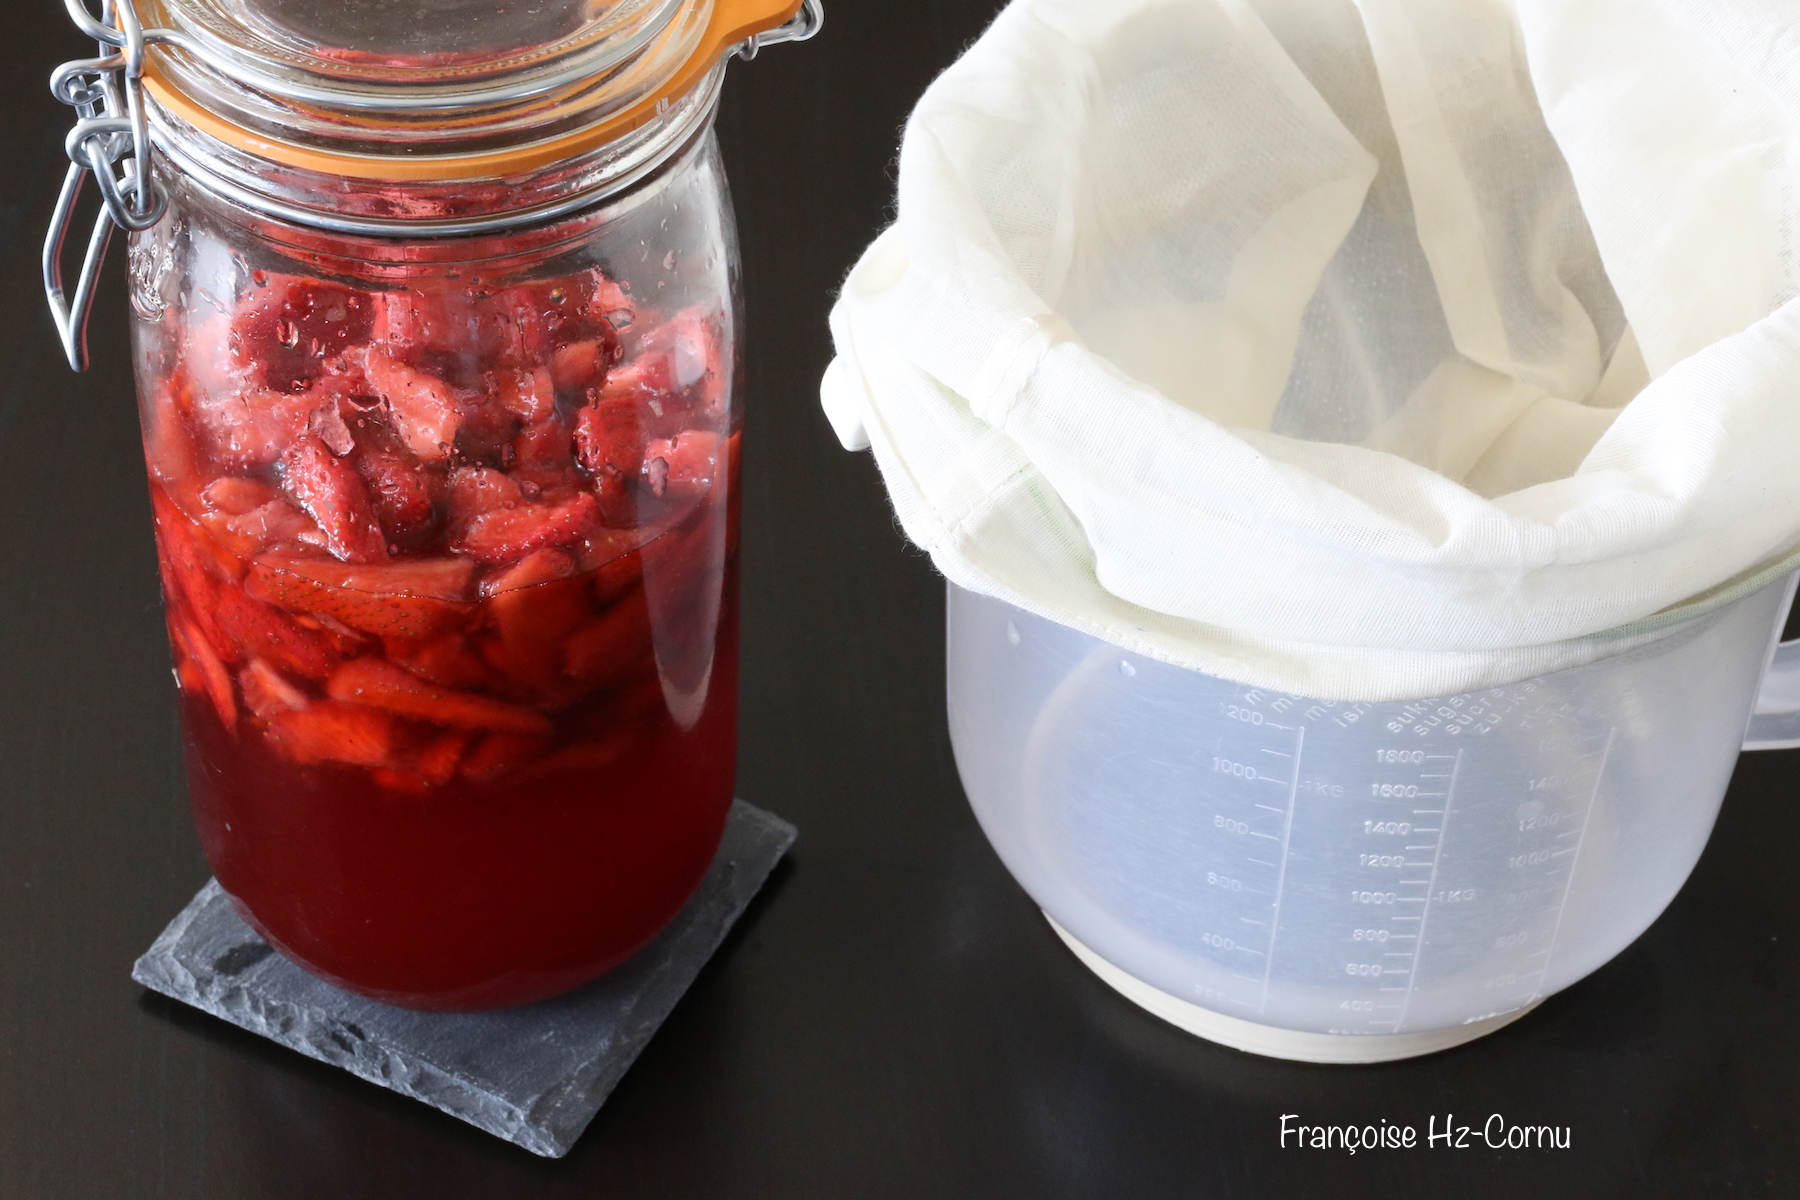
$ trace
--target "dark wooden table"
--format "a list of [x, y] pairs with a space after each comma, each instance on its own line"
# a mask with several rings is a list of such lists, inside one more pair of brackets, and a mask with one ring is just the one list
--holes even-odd
[[[815, 402], [829, 350], [824, 314], [844, 271], [886, 218], [897, 132], [912, 99], [991, 16], [994, 0], [833, 0], [824, 36], [733, 68], [720, 125], [740, 214], [750, 315], [741, 794], [797, 822], [802, 838], [792, 857], [566, 1161], [542, 1162], [453, 1120], [145, 993], [127, 977], [132, 960], [207, 877], [185, 810], [173, 697], [128, 372], [119, 262], [95, 316], [94, 370], [78, 378], [62, 364], [38, 288], [37, 245], [61, 173], [68, 116], [42, 84], [55, 62], [89, 52], [52, 0], [10, 5], [0, 56], [8, 101], [0, 128], [0, 307], [0, 742], [0, 1196], [13, 1200], [313, 1197], [798, 1197], [1583, 1196], [1800, 1195], [1800, 756], [1772, 752], [1743, 759], [1707, 856], [1668, 913], [1616, 962], [1514, 1026], [1461, 1050], [1387, 1067], [1321, 1068], [1255, 1059], [1190, 1038], [1127, 1004], [1074, 962], [988, 849], [960, 793], [942, 716], [942, 585], [924, 558], [901, 542], [871, 461], [839, 450]], [[1573, 1127], [1568, 1151], [1305, 1151], [1277, 1148], [1279, 1114], [1343, 1123], [1488, 1117]]]

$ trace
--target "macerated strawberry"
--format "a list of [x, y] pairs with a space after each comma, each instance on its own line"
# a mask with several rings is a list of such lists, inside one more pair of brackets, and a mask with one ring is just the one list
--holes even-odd
[[582, 739], [536, 761], [520, 772], [520, 779], [527, 782], [562, 773], [594, 773], [614, 765], [643, 736], [642, 729], [634, 725], [621, 725], [602, 734]]
[[305, 708], [278, 713], [269, 721], [268, 736], [271, 743], [288, 758], [300, 764], [338, 763], [375, 768], [385, 767], [396, 755], [396, 721], [392, 712], [334, 700], [313, 701]]
[[303, 627], [275, 608], [256, 599], [238, 587], [220, 588], [216, 596], [214, 610], [215, 619], [237, 650], [239, 658], [260, 657], [307, 678], [322, 679], [329, 675], [340, 657], [332, 640], [319, 631]]
[[333, 457], [316, 436], [308, 434], [298, 438], [282, 457], [280, 467], [284, 489], [313, 519], [325, 536], [327, 549], [340, 560], [353, 563], [376, 563], [387, 559], [387, 541], [376, 518], [360, 475], [351, 467]]
[[452, 523], [462, 523], [477, 515], [520, 503], [525, 498], [517, 481], [499, 471], [483, 467], [460, 467], [451, 471], [448, 481], [446, 500]]
[[511, 680], [546, 699], [560, 699], [564, 639], [592, 615], [592, 601], [585, 580], [560, 579], [504, 591], [489, 600], [486, 611], [499, 637], [498, 665]]
[[331, 676], [326, 689], [333, 699], [372, 706], [406, 716], [456, 728], [498, 730], [529, 734], [549, 734], [554, 730], [547, 716], [529, 709], [482, 696], [436, 687], [381, 659], [362, 658], [346, 662]]
[[591, 494], [577, 493], [554, 503], [527, 503], [481, 513], [467, 521], [452, 542], [453, 550], [484, 562], [496, 564], [516, 561], [532, 551], [547, 546], [569, 546], [599, 524], [599, 504]]
[[505, 333], [505, 343], [497, 355], [498, 365], [534, 367], [547, 363], [558, 348], [582, 340], [611, 338], [611, 327], [588, 313], [592, 293], [584, 293], [584, 278], [516, 285], [477, 299], [485, 320]]
[[247, 514], [277, 499], [277, 491], [262, 481], [240, 476], [221, 476], [212, 480], [200, 493], [203, 500], [210, 508], [231, 516]]
[[570, 430], [561, 417], [554, 414], [521, 429], [512, 444], [513, 456], [510, 474], [518, 481], [546, 488], [578, 483]]
[[593, 473], [610, 472], [626, 479], [637, 478], [641, 469], [645, 439], [639, 402], [629, 398], [603, 398], [580, 408], [577, 414], [574, 442], [580, 464]]
[[284, 499], [277, 498], [250, 512], [234, 516], [219, 512], [203, 514], [197, 522], [223, 544], [242, 557], [250, 557], [271, 546], [298, 543], [325, 546], [324, 535], [307, 515]]
[[201, 451], [216, 464], [228, 471], [252, 470], [273, 463], [306, 430], [311, 414], [320, 400], [309, 391], [289, 392], [263, 388], [252, 388], [219, 392], [197, 392], [191, 416]]
[[[644, 476], [656, 495], [662, 496], [671, 490], [697, 497], [704, 494], [711, 485], [717, 470], [717, 462], [722, 439], [713, 431], [689, 429], [683, 431], [673, 439], [652, 439], [644, 448]], [[664, 465], [652, 480], [651, 466], [659, 462]]]
[[[238, 716], [230, 674], [226, 667], [207, 640], [191, 622], [176, 617], [169, 623], [173, 639], [183, 659], [193, 665], [222, 722], [228, 731], [235, 732]], [[184, 687], [188, 680], [183, 677]]]
[[551, 371], [557, 395], [572, 403], [581, 400], [591, 388], [597, 390], [603, 386], [616, 344], [609, 339], [597, 338], [570, 343], [556, 349], [551, 360]]
[[292, 620], [306, 628], [317, 631], [329, 641], [335, 653], [344, 658], [355, 657], [371, 651], [378, 639], [368, 633], [354, 629], [326, 614], [303, 612], [292, 612]]
[[602, 609], [616, 602], [642, 581], [642, 556], [634, 550], [606, 559], [594, 570], [592, 585], [596, 602]]
[[403, 443], [420, 459], [427, 462], [438, 462], [447, 457], [455, 443], [463, 419], [462, 408], [455, 390], [437, 376], [415, 368], [389, 356], [380, 349], [372, 347], [360, 353], [360, 363], [371, 388], [388, 407], [392, 422]]
[[639, 588], [604, 614], [587, 621], [569, 635], [562, 649], [562, 667], [568, 676], [588, 688], [601, 686], [621, 678], [652, 651], [651, 630], [645, 593]]
[[415, 772], [432, 786], [441, 786], [455, 777], [458, 765], [472, 737], [468, 732], [448, 732], [434, 739], [413, 757], [410, 764]]
[[273, 667], [263, 659], [253, 658], [238, 672], [238, 681], [245, 705], [257, 718], [266, 722], [282, 712], [304, 708], [310, 704], [310, 697], [287, 680]]
[[559, 550], [547, 548], [535, 551], [513, 566], [484, 579], [480, 590], [484, 596], [494, 596], [501, 593], [565, 578], [575, 573], [576, 565], [573, 556]]
[[515, 368], [502, 368], [493, 372], [493, 392], [500, 406], [527, 423], [536, 422], [550, 415], [554, 410], [556, 397], [554, 380], [549, 367], [538, 367], [533, 369]]
[[322, 373], [324, 362], [368, 341], [374, 321], [369, 295], [340, 286], [277, 273], [257, 272], [232, 318], [228, 349], [237, 367], [250, 373], [264, 386], [277, 391], [296, 391]]
[[459, 763], [459, 775], [477, 782], [487, 782], [525, 766], [542, 756], [552, 742], [549, 736], [498, 732], [491, 732], [481, 737]]
[[402, 360], [413, 363], [450, 354], [465, 354], [480, 359], [492, 358], [499, 350], [503, 339], [500, 330], [484, 326], [468, 289], [454, 285], [421, 283], [409, 288], [376, 295], [375, 316], [371, 340]]
[[341, 458], [349, 454], [356, 447], [356, 442], [336, 400], [326, 399], [308, 415], [307, 429], [318, 438], [334, 456]]
[[586, 310], [590, 316], [604, 321], [615, 330], [623, 330], [631, 327], [635, 322], [635, 302], [620, 284], [605, 276], [597, 267], [590, 271], [591, 291]]
[[156, 385], [143, 418], [142, 429], [146, 463], [151, 478], [183, 494], [194, 492], [203, 485], [198, 452], [189, 428], [188, 412], [191, 407], [191, 384], [184, 368], [177, 366]]
[[409, 452], [389, 439], [365, 429], [349, 460], [362, 479], [376, 516], [385, 536], [395, 544], [406, 545], [429, 536], [438, 520], [429, 480], [431, 471]]
[[452, 634], [425, 642], [389, 641], [386, 646], [387, 657], [410, 673], [430, 683], [457, 690], [492, 689], [497, 681], [496, 673], [483, 656], [469, 646], [464, 637]]
[[352, 628], [380, 636], [416, 640], [433, 638], [460, 626], [475, 608], [467, 599], [475, 564], [465, 559], [449, 558], [351, 566], [330, 561], [267, 554], [253, 562], [245, 585], [252, 594], [287, 609], [324, 615]]

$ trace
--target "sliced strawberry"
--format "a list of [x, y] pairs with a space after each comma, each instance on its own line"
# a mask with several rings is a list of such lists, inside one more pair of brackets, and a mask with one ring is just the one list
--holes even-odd
[[554, 379], [550, 369], [545, 366], [533, 369], [515, 368], [503, 368], [494, 372], [493, 392], [499, 405], [526, 423], [538, 422], [554, 412], [556, 393]]
[[[722, 440], [715, 432], [689, 429], [682, 432], [673, 439], [652, 439], [644, 448], [644, 477], [655, 495], [662, 496], [670, 492], [699, 497], [709, 489], [717, 469]], [[658, 463], [662, 464], [659, 470], [651, 470]]]
[[365, 632], [356, 630], [325, 614], [318, 613], [294, 612], [292, 618], [296, 623], [308, 629], [318, 631], [330, 644], [335, 652], [342, 658], [356, 657], [374, 650], [379, 640]]
[[259, 657], [307, 678], [322, 679], [329, 675], [340, 657], [333, 642], [321, 632], [303, 627], [275, 608], [254, 598], [238, 587], [220, 588], [215, 605], [215, 619], [237, 650], [239, 659]]
[[238, 682], [247, 708], [258, 718], [266, 722], [280, 713], [307, 707], [311, 701], [307, 695], [288, 681], [270, 664], [259, 658], [253, 658], [238, 672]]
[[226, 471], [243, 471], [264, 467], [276, 461], [292, 443], [306, 432], [311, 413], [318, 407], [320, 398], [307, 391], [288, 392], [262, 388], [197, 393], [191, 417], [201, 446], [207, 456]]
[[284, 608], [327, 616], [352, 628], [385, 637], [420, 640], [436, 637], [463, 624], [475, 607], [466, 600], [475, 564], [456, 558], [393, 562], [362, 567], [281, 555], [264, 555], [252, 564], [246, 586], [252, 594]]
[[616, 602], [642, 581], [642, 556], [634, 551], [608, 558], [594, 570], [592, 587], [597, 604], [603, 608]]
[[645, 593], [639, 588], [602, 616], [589, 620], [569, 635], [562, 649], [563, 671], [587, 689], [615, 682], [646, 657], [651, 649], [651, 630]]
[[268, 739], [287, 757], [300, 764], [336, 763], [377, 768], [385, 767], [396, 755], [396, 722], [392, 712], [334, 700], [310, 703], [306, 708], [277, 713], [269, 722]]
[[361, 365], [371, 388], [388, 407], [396, 431], [407, 448], [425, 462], [438, 462], [447, 457], [455, 443], [463, 417], [461, 404], [454, 389], [437, 376], [407, 365], [372, 347], [361, 356]]
[[185, 491], [195, 488], [201, 481], [198, 450], [190, 433], [187, 414], [191, 407], [191, 386], [185, 369], [178, 366], [157, 384], [143, 416], [143, 443], [150, 477], [169, 487]]
[[356, 442], [335, 398], [328, 398], [309, 414], [307, 429], [318, 438], [334, 456], [341, 458], [349, 454], [356, 447]]
[[611, 327], [588, 313], [592, 293], [585, 290], [588, 280], [579, 277], [512, 286], [477, 300], [485, 327], [501, 331], [503, 343], [497, 358], [499, 365], [533, 367], [545, 364], [559, 347], [583, 340], [612, 338]]
[[450, 635], [426, 642], [390, 641], [386, 647], [387, 656], [410, 673], [428, 682], [442, 687], [461, 690], [494, 688], [498, 681], [495, 673], [484, 657], [472, 648], [462, 636]]
[[[230, 675], [225, 665], [207, 640], [193, 624], [178, 617], [171, 620], [170, 627], [173, 639], [185, 662], [193, 665], [226, 730], [235, 732], [238, 714]], [[185, 688], [189, 680], [178, 670], [178, 677], [182, 677]]]
[[333, 457], [316, 436], [306, 435], [298, 439], [280, 459], [284, 489], [311, 516], [325, 536], [327, 548], [339, 559], [353, 563], [377, 563], [387, 559], [387, 542], [374, 513], [361, 478], [354, 469]]
[[309, 517], [284, 499], [278, 498], [250, 512], [235, 516], [212, 512], [200, 518], [199, 523], [224, 545], [242, 557], [250, 557], [273, 545], [299, 543], [313, 544], [323, 547], [325, 540], [323, 534]]
[[446, 500], [452, 522], [462, 523], [477, 515], [520, 503], [525, 498], [517, 482], [499, 471], [483, 467], [459, 467], [450, 472]]
[[582, 466], [597, 474], [607, 472], [629, 479], [639, 475], [643, 458], [645, 438], [641, 423], [640, 405], [636, 400], [626, 397], [613, 397], [610, 393], [578, 410], [574, 439], [577, 455]]
[[521, 429], [513, 441], [510, 474], [521, 483], [543, 488], [578, 484], [579, 478], [575, 471], [575, 463], [570, 430], [561, 417], [554, 414]]
[[551, 360], [551, 371], [557, 395], [576, 403], [592, 389], [597, 390], [603, 386], [616, 344], [610, 338], [594, 338], [570, 343], [556, 349]]
[[369, 295], [343, 287], [287, 275], [256, 272], [232, 319], [229, 349], [236, 366], [251, 373], [261, 385], [279, 391], [298, 390], [323, 373], [325, 361], [368, 341], [374, 321]]
[[377, 519], [387, 539], [398, 545], [414, 544], [429, 537], [436, 524], [438, 515], [433, 495], [433, 476], [441, 473], [424, 465], [390, 436], [384, 426], [371, 422], [363, 431], [349, 460], [363, 481]]
[[585, 580], [567, 578], [501, 591], [485, 606], [499, 638], [499, 655], [496, 662], [510, 679], [532, 692], [550, 699], [560, 698], [564, 639], [592, 615], [591, 598]]
[[481, 737], [460, 762], [459, 775], [478, 782], [487, 782], [525, 766], [541, 757], [551, 744], [550, 736], [499, 732], [491, 732]]
[[466, 354], [482, 359], [493, 357], [500, 349], [500, 330], [484, 329], [473, 300], [466, 288], [423, 281], [408, 289], [378, 294], [372, 340], [403, 360], [414, 363], [450, 355]]
[[591, 271], [591, 294], [587, 304], [587, 311], [590, 316], [604, 321], [615, 330], [623, 330], [631, 327], [635, 321], [635, 303], [622, 285], [605, 276], [597, 267]]
[[411, 765], [416, 773], [432, 786], [441, 786], [455, 777], [459, 764], [472, 736], [465, 732], [450, 732], [437, 737], [414, 756]]
[[553, 728], [548, 718], [532, 710], [479, 695], [438, 688], [379, 658], [364, 658], [348, 661], [334, 673], [326, 688], [333, 699], [367, 705], [403, 715], [456, 728], [498, 730], [527, 734], [549, 734]]
[[573, 743], [534, 763], [521, 775], [523, 780], [535, 780], [556, 774], [600, 772], [616, 764], [643, 735], [642, 727], [634, 724], [621, 724], [606, 731]]
[[533, 552], [515, 565], [485, 579], [480, 587], [483, 596], [495, 596], [501, 593], [565, 578], [575, 573], [575, 561], [572, 556], [560, 550], [546, 548]]
[[202, 499], [210, 508], [225, 514], [235, 516], [249, 513], [277, 499], [275, 490], [261, 481], [240, 476], [222, 476], [212, 480], [201, 492]]
[[569, 546], [599, 524], [599, 504], [591, 494], [577, 493], [556, 502], [522, 504], [481, 513], [465, 523], [452, 545], [457, 552], [488, 563], [504, 563], [516, 561], [532, 551], [547, 546]]

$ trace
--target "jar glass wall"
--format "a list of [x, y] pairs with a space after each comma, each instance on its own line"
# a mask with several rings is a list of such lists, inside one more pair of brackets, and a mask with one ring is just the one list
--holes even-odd
[[283, 953], [331, 982], [394, 1004], [470, 1010], [529, 1002], [570, 989], [625, 960], [676, 914], [709, 865], [728, 813], [734, 773], [737, 636], [737, 247], [714, 140], [705, 131], [631, 192], [559, 223], [485, 237], [401, 240], [328, 233], [249, 213], [165, 166], [169, 214], [129, 246], [137, 383], [194, 810], [207, 859], [247, 920]]

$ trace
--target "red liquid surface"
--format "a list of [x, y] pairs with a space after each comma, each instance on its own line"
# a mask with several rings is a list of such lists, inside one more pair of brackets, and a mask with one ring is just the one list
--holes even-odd
[[629, 302], [594, 272], [531, 293], [381, 296], [279, 277], [187, 341], [147, 407], [146, 436], [169, 622], [181, 691], [192, 805], [207, 859], [247, 920], [285, 955], [331, 982], [394, 1004], [447, 1011], [503, 1007], [555, 996], [618, 965], [651, 939], [683, 905], [712, 860], [729, 808], [734, 771], [737, 640], [735, 438], [724, 412], [716, 338], [688, 313], [648, 322], [623, 343], [597, 308]]

